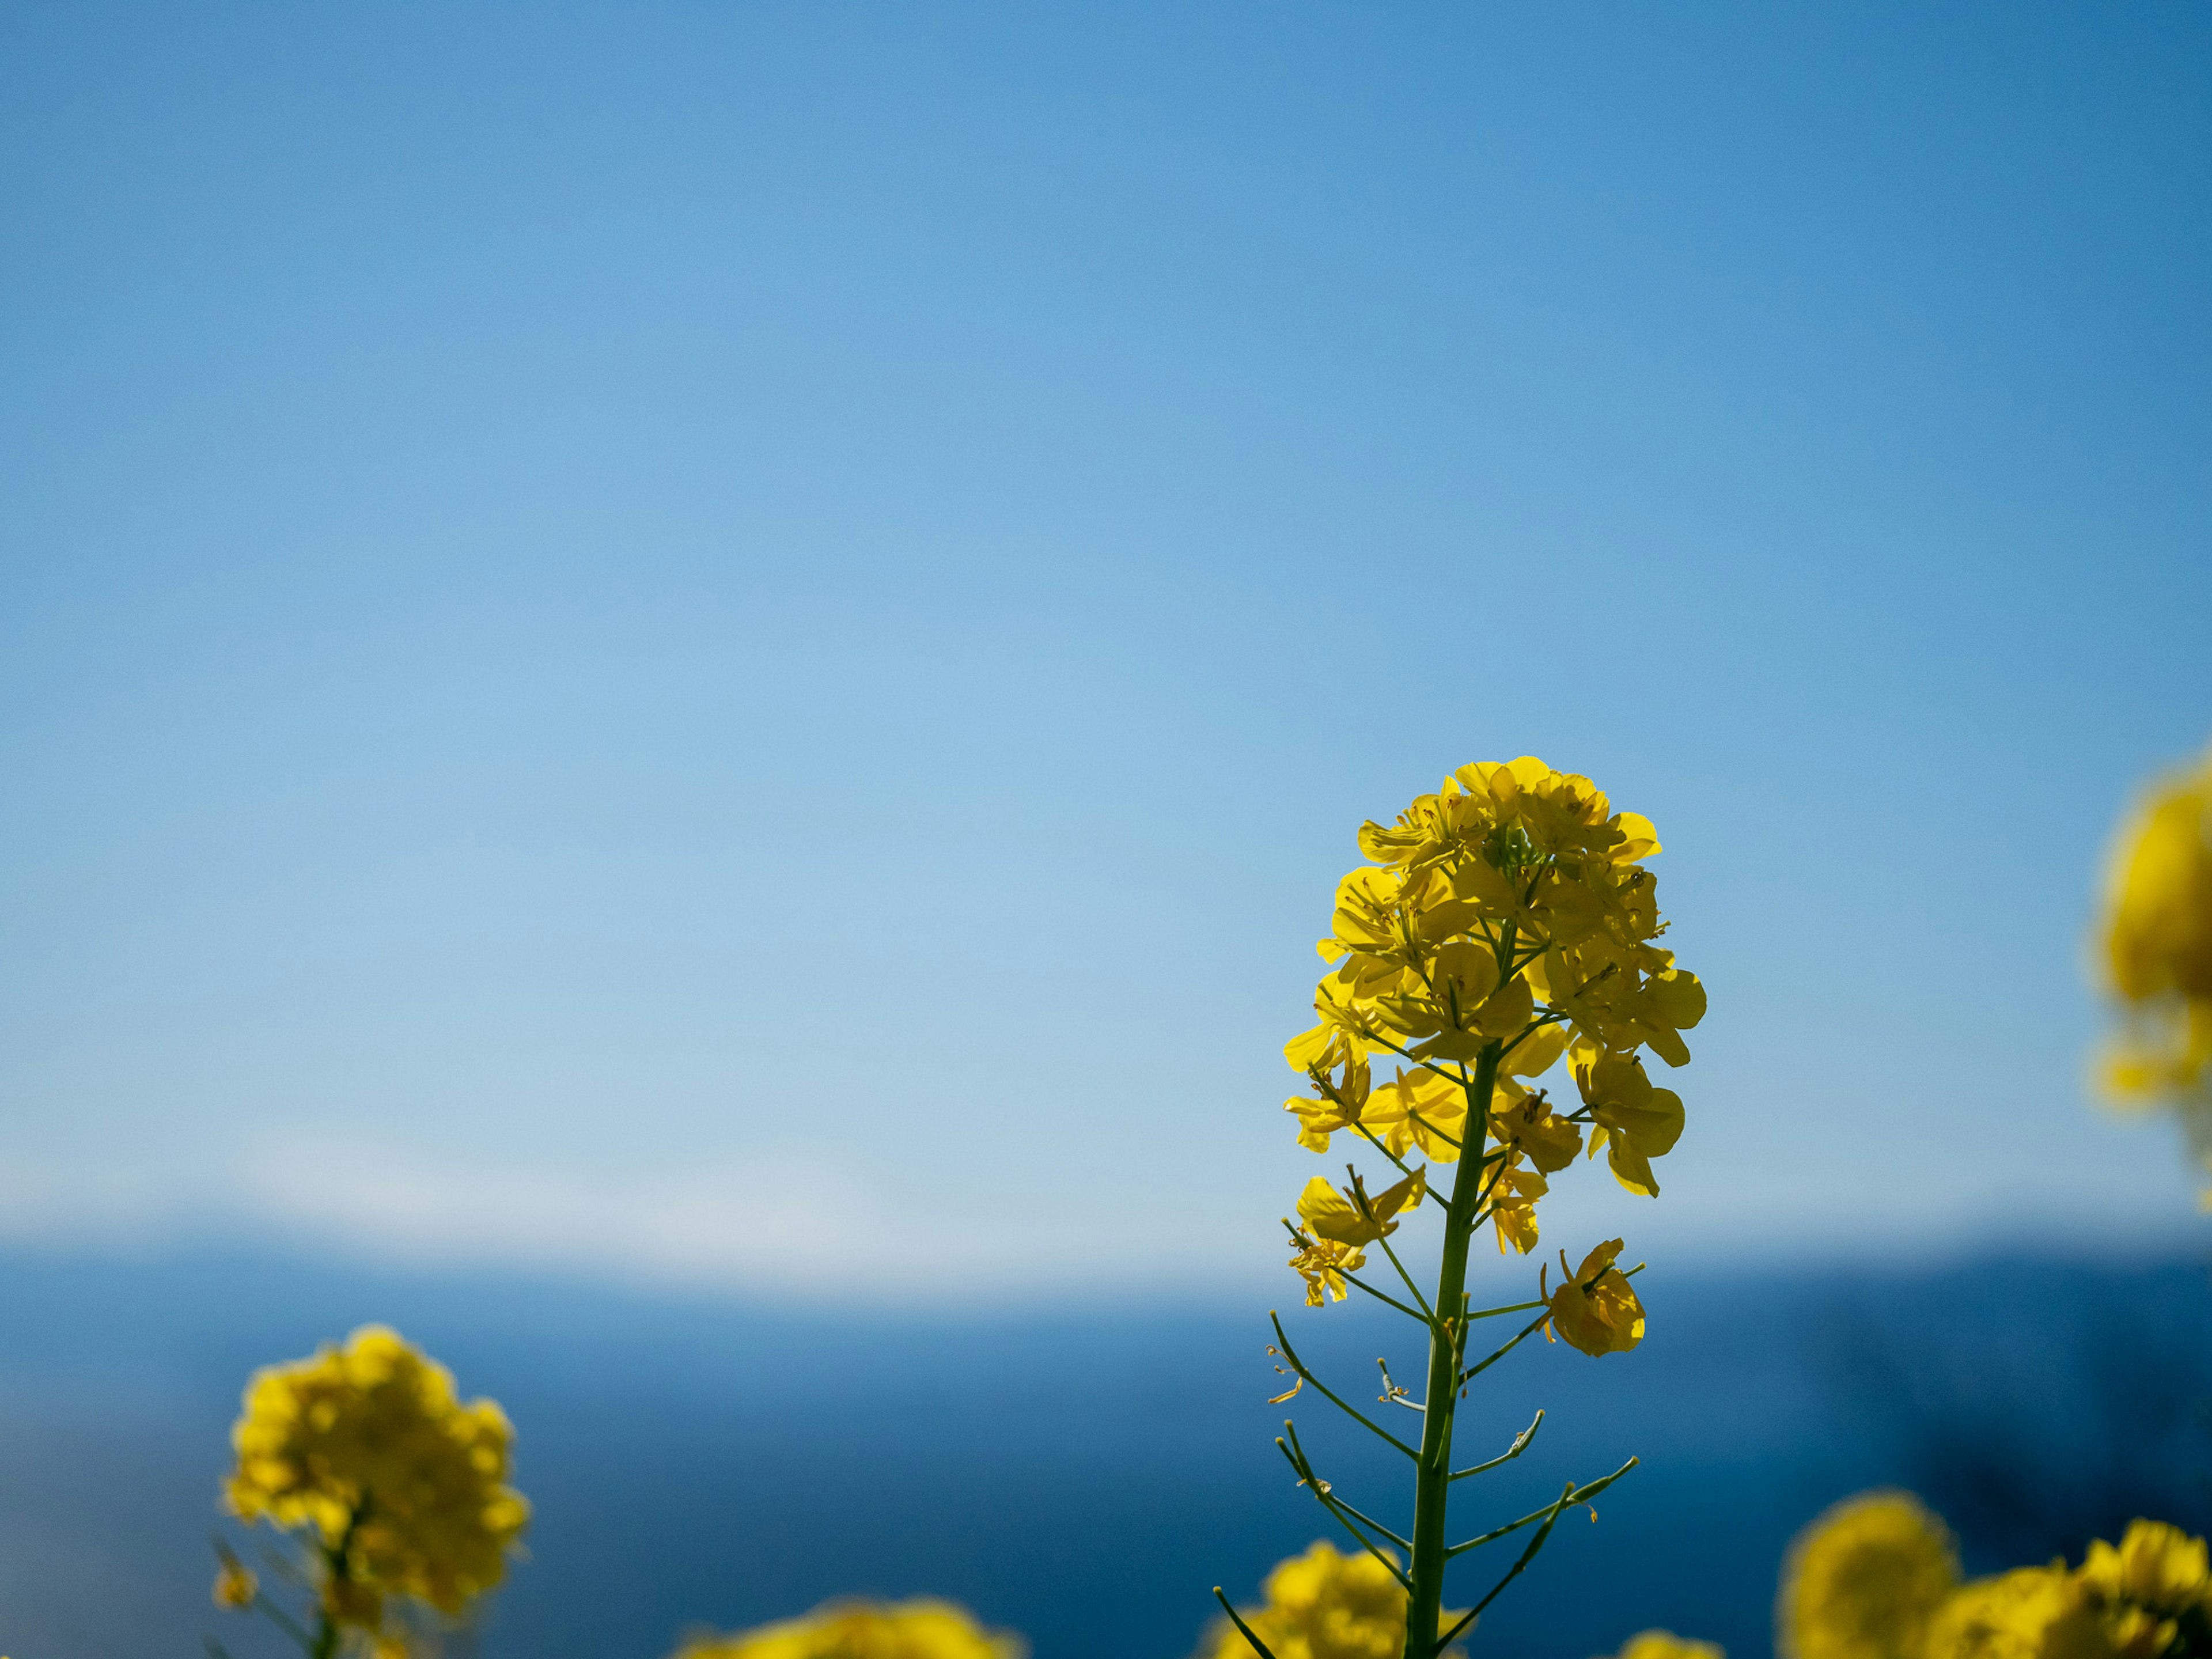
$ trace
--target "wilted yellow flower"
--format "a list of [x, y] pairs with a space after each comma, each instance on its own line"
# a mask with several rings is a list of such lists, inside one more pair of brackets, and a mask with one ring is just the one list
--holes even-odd
[[1027, 1644], [1012, 1633], [985, 1630], [965, 1608], [939, 1599], [918, 1599], [893, 1603], [856, 1601], [831, 1602], [805, 1615], [743, 1632], [692, 1641], [679, 1650], [678, 1659], [1023, 1659]]
[[529, 1519], [528, 1504], [510, 1485], [512, 1431], [495, 1402], [459, 1401], [450, 1373], [387, 1328], [370, 1325], [354, 1333], [343, 1347], [325, 1347], [307, 1359], [258, 1371], [246, 1392], [244, 1413], [232, 1431], [238, 1462], [225, 1493], [235, 1514], [287, 1528], [311, 1528], [328, 1566], [322, 1587], [325, 1610], [334, 1621], [373, 1631], [380, 1626], [386, 1595], [411, 1595], [451, 1615], [502, 1579], [508, 1552]]
[[[1615, 1239], [1600, 1245], [1587, 1255], [1578, 1269], [1549, 1296], [1550, 1329], [1583, 1352], [1595, 1356], [1632, 1349], [1644, 1338], [1645, 1313], [1626, 1274], [1613, 1265], [1623, 1247], [1623, 1240]], [[1563, 1275], [1567, 1269], [1564, 1250], [1559, 1257]]]
[[[1380, 1562], [1364, 1552], [1342, 1555], [1327, 1541], [1316, 1541], [1304, 1554], [1279, 1563], [1264, 1583], [1265, 1606], [1238, 1610], [1277, 1659], [1398, 1659], [1406, 1639], [1407, 1593]], [[1256, 1659], [1250, 1646], [1232, 1622], [1223, 1619], [1212, 1628], [1197, 1659]]]
[[212, 1598], [216, 1606], [233, 1609], [245, 1609], [252, 1606], [259, 1593], [257, 1576], [235, 1559], [225, 1559], [221, 1565], [212, 1590]]
[[1940, 1520], [1908, 1492], [1879, 1491], [1855, 1496], [1830, 1508], [1797, 1534], [1787, 1556], [1777, 1613], [1777, 1646], [1784, 1659], [1918, 1659], [1929, 1620], [1960, 1583], [1954, 1543]]
[[1646, 1630], [1631, 1638], [1621, 1648], [1616, 1659], [1724, 1659], [1723, 1651], [1717, 1644], [1682, 1638], [1663, 1630]]
[[1304, 1279], [1307, 1306], [1322, 1307], [1328, 1296], [1340, 1301], [1349, 1294], [1346, 1273], [1356, 1272], [1364, 1265], [1364, 1254], [1360, 1249], [1331, 1240], [1317, 1238], [1298, 1249], [1287, 1263]]
[[2206, 1542], [2172, 1525], [2138, 1518], [2130, 1523], [2118, 1548], [2101, 1540], [2092, 1541], [2079, 1577], [2097, 1595], [2113, 1602], [2126, 1601], [2159, 1613], [2178, 1614], [2204, 1603], [2212, 1585]]
[[1486, 1207], [1501, 1254], [1510, 1246], [1524, 1255], [1538, 1243], [1539, 1231], [1534, 1214], [1535, 1201], [1549, 1189], [1544, 1176], [1534, 1170], [1518, 1168], [1510, 1154], [1504, 1168], [1495, 1172]]

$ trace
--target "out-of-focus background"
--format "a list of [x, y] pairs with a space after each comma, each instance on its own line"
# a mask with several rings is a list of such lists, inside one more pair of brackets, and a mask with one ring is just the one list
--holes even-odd
[[[1546, 1249], [1627, 1236], [1654, 1331], [1633, 1356], [1522, 1355], [1474, 1421], [1503, 1443], [1540, 1402], [1553, 1417], [1499, 1503], [1638, 1451], [1648, 1460], [1483, 1625], [1490, 1652], [1582, 1659], [1655, 1622], [1758, 1655], [1788, 1534], [1829, 1500], [1879, 1480], [1914, 1483], [1958, 1526], [1972, 1567], [2042, 1557], [2145, 1512], [2202, 1525], [2212, 1500], [2202, 1223], [2169, 1127], [2098, 1114], [2081, 1085], [2099, 1017], [2080, 951], [2106, 836], [2132, 787], [2212, 732], [2207, 380], [2212, 339], [2212, 17], [2183, 7], [1504, 9], [1210, 6], [154, 8], [79, 4], [0, 15], [0, 1638], [30, 1656], [197, 1651], [225, 1430], [246, 1371], [374, 1317], [396, 1322], [514, 1413], [534, 1542], [479, 1638], [489, 1656], [660, 1656], [688, 1622], [755, 1622], [844, 1590], [951, 1593], [1070, 1659], [1187, 1654], [1220, 1582], [1241, 1595], [1321, 1528], [1274, 1455], [1264, 1310], [1297, 1301], [1275, 1222], [1311, 1172], [1277, 1105], [1352, 832], [1468, 760], [1539, 753], [1657, 822], [1671, 942], [1712, 993], [1656, 1204], [1584, 1170], [1546, 1205]], [[1335, 1308], [1296, 1328], [1355, 1373], [1403, 1336]]]

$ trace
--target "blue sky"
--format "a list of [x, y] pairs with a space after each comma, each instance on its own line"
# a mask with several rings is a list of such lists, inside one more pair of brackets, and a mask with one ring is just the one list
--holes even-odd
[[1547, 1241], [1701, 1260], [1944, 1253], [1994, 1238], [2131, 1244], [2190, 1228], [2192, 1197], [2171, 1134], [2093, 1112], [2080, 1082], [2097, 1024], [2079, 949], [2103, 838], [2135, 782], [2212, 735], [2207, 368], [2212, 366], [2212, 21], [2185, 8], [1221, 6], [14, 9], [0, 24], [0, 1207], [14, 1236], [75, 1249], [236, 1233], [292, 1247], [649, 1276], [859, 1299], [1214, 1291], [1278, 1280], [1275, 1218], [1313, 1170], [1279, 1111], [1328, 903], [1356, 830], [1466, 760], [1539, 753], [1656, 819], [1675, 944], [1712, 993], [1656, 1204], [1587, 1171], [1560, 1196]]

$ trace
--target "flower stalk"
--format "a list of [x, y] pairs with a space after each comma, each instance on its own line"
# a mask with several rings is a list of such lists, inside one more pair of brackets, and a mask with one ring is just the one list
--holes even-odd
[[[1291, 1400], [1306, 1386], [1413, 1463], [1409, 1522], [1365, 1498], [1357, 1505], [1319, 1476], [1293, 1425], [1278, 1443], [1299, 1483], [1361, 1547], [1351, 1559], [1320, 1545], [1269, 1579], [1271, 1604], [1247, 1617], [1222, 1598], [1243, 1644], [1272, 1659], [1267, 1632], [1291, 1645], [1312, 1611], [1343, 1596], [1401, 1623], [1402, 1659], [1437, 1659], [1534, 1560], [1566, 1509], [1586, 1504], [1636, 1464], [1561, 1490], [1550, 1505], [1454, 1546], [1447, 1540], [1454, 1483], [1513, 1462], [1528, 1448], [1542, 1414], [1502, 1455], [1455, 1472], [1452, 1459], [1459, 1407], [1472, 1381], [1539, 1330], [1592, 1356], [1630, 1351], [1643, 1339], [1645, 1318], [1615, 1239], [1597, 1245], [1552, 1289], [1540, 1272], [1534, 1297], [1476, 1310], [1468, 1290], [1472, 1244], [1486, 1224], [1502, 1253], [1529, 1254], [1538, 1241], [1537, 1208], [1554, 1175], [1602, 1150], [1620, 1187], [1648, 1198], [1659, 1192], [1650, 1160], [1672, 1150], [1684, 1123], [1680, 1098], [1645, 1073], [1641, 1049], [1676, 1067], [1690, 1060], [1680, 1034], [1704, 1015], [1704, 988], [1654, 941], [1664, 931], [1645, 859], [1660, 850], [1650, 823], [1614, 811], [1590, 781], [1527, 758], [1465, 768], [1386, 827], [1370, 822], [1358, 838], [1371, 863], [1343, 878], [1313, 1007], [1320, 1023], [1284, 1050], [1313, 1091], [1288, 1102], [1303, 1146], [1322, 1153], [1344, 1130], [1384, 1158], [1399, 1179], [1374, 1193], [1354, 1165], [1343, 1188], [1316, 1176], [1285, 1220], [1310, 1308], [1360, 1291], [1424, 1328], [1428, 1361], [1420, 1399], [1383, 1376], [1382, 1402], [1419, 1414], [1418, 1446], [1380, 1424], [1316, 1375], [1271, 1314]], [[1449, 1564], [1483, 1545], [1531, 1527], [1519, 1556], [1468, 1611], [1445, 1611]], [[1413, 1272], [1390, 1236], [1429, 1203], [1443, 1212], [1433, 1279]], [[1476, 1320], [1532, 1310], [1536, 1317], [1472, 1366], [1466, 1351]], [[1559, 1110], [1540, 1079], [1565, 1060], [1580, 1104]], [[1361, 1277], [1371, 1247], [1381, 1251], [1403, 1296]], [[1376, 1060], [1400, 1062], [1395, 1079], [1376, 1082]], [[1431, 1171], [1454, 1164], [1448, 1194]]]

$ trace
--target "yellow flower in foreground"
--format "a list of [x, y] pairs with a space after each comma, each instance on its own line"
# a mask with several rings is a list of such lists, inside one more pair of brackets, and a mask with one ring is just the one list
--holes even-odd
[[334, 1621], [373, 1631], [380, 1626], [386, 1595], [411, 1595], [450, 1615], [502, 1579], [508, 1552], [529, 1519], [528, 1504], [510, 1485], [512, 1430], [495, 1402], [459, 1401], [450, 1373], [387, 1328], [372, 1326], [356, 1331], [342, 1348], [325, 1346], [307, 1360], [262, 1370], [252, 1380], [232, 1438], [239, 1460], [225, 1491], [231, 1509], [248, 1522], [264, 1519], [283, 1528], [310, 1528], [324, 1559], [323, 1607]]
[[931, 1598], [892, 1603], [855, 1601], [829, 1603], [804, 1616], [739, 1632], [690, 1642], [680, 1651], [679, 1659], [1023, 1659], [1027, 1644], [1009, 1632], [987, 1631], [963, 1607]]
[[1777, 1646], [1784, 1659], [1918, 1659], [1929, 1620], [1960, 1583], [1954, 1544], [1940, 1520], [1908, 1492], [1881, 1490], [1849, 1498], [1825, 1511], [1796, 1537], [1786, 1560], [1777, 1613]]
[[1620, 1650], [1617, 1659], [1724, 1659], [1723, 1650], [1717, 1644], [1679, 1637], [1664, 1630], [1653, 1629], [1643, 1632], [1631, 1638]]
[[2166, 1523], [2138, 1519], [2131, 1522], [2118, 1548], [2101, 1540], [2092, 1541], [2079, 1577], [2100, 1597], [2114, 1601], [2128, 1601], [2160, 1613], [2178, 1614], [2204, 1603], [2212, 1585], [2206, 1542]]
[[2057, 1561], [2047, 1566], [2024, 1568], [1966, 1585], [1945, 1601], [1930, 1620], [1922, 1652], [1925, 1659], [2116, 1659], [2118, 1653], [2085, 1588]]
[[[1272, 1571], [1263, 1586], [1267, 1603], [1258, 1609], [1240, 1608], [1240, 1613], [1278, 1659], [1399, 1659], [1406, 1635], [1407, 1593], [1379, 1561], [1364, 1552], [1342, 1555], [1327, 1541], [1317, 1541], [1303, 1555], [1283, 1561]], [[1218, 1620], [1202, 1646], [1197, 1659], [1257, 1659], [1249, 1643], [1231, 1621]]]
[[[1580, 1350], [1594, 1356], [1631, 1350], [1644, 1338], [1645, 1313], [1626, 1275], [1614, 1264], [1624, 1242], [1615, 1238], [1590, 1251], [1577, 1271], [1550, 1295], [1550, 1329]], [[1564, 1274], [1566, 1260], [1562, 1250], [1559, 1260]]]
[[245, 1609], [252, 1606], [258, 1595], [258, 1579], [252, 1571], [234, 1559], [226, 1559], [222, 1564], [212, 1589], [212, 1599], [216, 1606], [231, 1609]]

